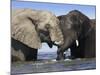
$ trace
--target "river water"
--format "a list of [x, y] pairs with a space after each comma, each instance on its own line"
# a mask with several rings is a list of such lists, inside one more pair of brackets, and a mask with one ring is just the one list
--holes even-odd
[[56, 59], [56, 53], [54, 52], [49, 53], [51, 52], [47, 53], [49, 52], [40, 52], [38, 55], [38, 61], [34, 62], [33, 61], [29, 62], [18, 62], [12, 63], [11, 68], [11, 73], [12, 75], [19, 74], [23, 74], [28, 73], [26, 74], [34, 73], [38, 73], [51, 72], [55, 72], [59, 71], [57, 72], [64, 71], [72, 71], [81, 70], [85, 70], [96, 69], [96, 59], [95, 58], [87, 59], [76, 59], [74, 60], [66, 59], [63, 61], [58, 61], [54, 60]]

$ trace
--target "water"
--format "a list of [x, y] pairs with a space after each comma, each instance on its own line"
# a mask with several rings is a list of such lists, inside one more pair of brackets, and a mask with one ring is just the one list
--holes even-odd
[[38, 59], [44, 59], [44, 60], [48, 59], [48, 60], [52, 59], [56, 59], [57, 55], [56, 52], [39, 52], [38, 55]]
[[[57, 51], [53, 51], [55, 52], [39, 52], [38, 55], [38, 59], [46, 59], [44, 60], [49, 59], [56, 59], [57, 56], [57, 52], [56, 54]], [[67, 56], [65, 57], [70, 56], [70, 49], [68, 49], [64, 54]]]
[[96, 63], [95, 58], [89, 59], [81, 59], [71, 60], [67, 59], [64, 61], [55, 61], [57, 54], [56, 56], [56, 52], [39, 52], [38, 57], [38, 61], [34, 62], [33, 61], [29, 62], [17, 62], [12, 64], [11, 69], [11, 73], [14, 74], [18, 74], [22, 73], [20, 74], [29, 73], [37, 73], [50, 72], [54, 72], [59, 71], [57, 72], [64, 71], [70, 71], [83, 70], [96, 69]]

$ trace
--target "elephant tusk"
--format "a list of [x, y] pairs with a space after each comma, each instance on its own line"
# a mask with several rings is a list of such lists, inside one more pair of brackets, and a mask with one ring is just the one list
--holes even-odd
[[76, 42], [76, 46], [79, 46], [79, 43], [77, 39]]
[[63, 42], [62, 41], [56, 42], [58, 41], [53, 42], [58, 45], [59, 45]]

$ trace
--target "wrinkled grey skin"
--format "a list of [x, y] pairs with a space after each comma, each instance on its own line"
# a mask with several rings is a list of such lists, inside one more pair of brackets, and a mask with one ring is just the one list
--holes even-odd
[[40, 38], [38, 34], [38, 31], [42, 30], [41, 31], [49, 32], [50, 37], [53, 42], [59, 42], [59, 46], [61, 44], [63, 44], [63, 36], [61, 31], [59, 27], [59, 21], [56, 16], [52, 13], [48, 11], [39, 10], [25, 9], [14, 9], [16, 10], [12, 10], [12, 15], [11, 19], [12, 17], [11, 26], [11, 31], [12, 29], [11, 33], [11, 37], [12, 37], [17, 40], [27, 45], [32, 48], [37, 48], [35, 49], [41, 48], [41, 42]]
[[77, 47], [75, 43], [70, 47], [71, 49], [71, 57], [72, 59], [79, 58], [89, 58], [96, 57], [96, 27], [95, 20], [91, 20], [91, 29], [86, 37], [86, 38], [80, 40], [79, 42], [79, 46]]
[[[95, 57], [95, 48], [96, 50], [95, 45], [95, 28], [90, 25], [92, 24], [90, 19], [86, 16], [77, 10], [72, 10], [74, 11], [70, 11], [67, 15], [63, 15], [58, 17], [60, 21], [60, 27], [62, 31], [64, 38], [64, 44], [59, 46], [58, 45], [57, 56], [57, 60], [63, 60], [65, 58], [64, 53], [68, 48], [71, 48], [71, 53], [72, 57], [77, 58], [82, 58], [87, 57], [85, 58], [91, 57], [89, 58], [94, 57]], [[76, 40], [80, 41], [79, 42], [79, 46], [76, 45]]]
[[[12, 54], [11, 58], [12, 56], [11, 60], [12, 59], [11, 61], [13, 62], [20, 61], [36, 61], [37, 59], [38, 53], [38, 49], [33, 48], [29, 47], [21, 42], [17, 40], [16, 40], [13, 38], [11, 38], [11, 42], [12, 50], [11, 52]], [[46, 34], [42, 32], [40, 34], [41, 42], [46, 42], [51, 49], [52, 47], [52, 43], [51, 45], [52, 42], [48, 34], [46, 32]]]
[[[59, 42], [58, 45], [63, 44], [63, 36], [61, 31], [59, 27], [59, 21], [57, 18], [54, 14], [48, 11], [42, 11], [42, 10], [32, 10], [32, 9], [16, 9], [16, 10], [12, 10], [12, 21], [11, 21], [11, 41], [12, 41], [12, 50], [11, 50], [11, 53], [12, 53], [12, 61], [15, 60], [15, 61], [17, 60], [20, 59], [21, 61], [31, 61], [31, 60], [37, 60], [37, 49], [41, 48], [41, 44], [42, 44], [42, 42], [47, 42], [48, 43], [49, 47], [52, 47], [52, 45], [50, 45], [49, 43], [51, 43], [51, 40], [52, 42]], [[47, 39], [50, 39], [50, 41], [47, 42]], [[16, 57], [16, 59], [13, 59], [13, 56], [14, 58]], [[48, 37], [44, 37], [44, 35]], [[44, 33], [42, 34], [42, 33]]]
[[[95, 57], [96, 48], [95, 47], [95, 35], [96, 37], [95, 32], [96, 31], [95, 27], [96, 29], [95, 24], [95, 20], [91, 20], [86, 16], [80, 12], [76, 10], [74, 10], [70, 12], [66, 15], [58, 16], [59, 21], [60, 19], [60, 24], [59, 24], [63, 34], [64, 38], [64, 44], [59, 46], [60, 45], [57, 45], [54, 43], [53, 42], [50, 44], [51, 46], [54, 45], [58, 46], [57, 55], [57, 60], [61, 60], [65, 59], [64, 51], [65, 52], [69, 47], [71, 50], [71, 57], [70, 57], [71, 59], [80, 58], [90, 58]], [[76, 40], [78, 40], [79, 44], [79, 46], [76, 45]], [[45, 34], [44, 36], [46, 37]], [[48, 40], [50, 40], [49, 38]]]
[[33, 61], [37, 60], [37, 49], [32, 48], [28, 46], [17, 40], [13, 38], [11, 38], [11, 48], [12, 46], [11, 51], [11, 60], [12, 62], [21, 61]]

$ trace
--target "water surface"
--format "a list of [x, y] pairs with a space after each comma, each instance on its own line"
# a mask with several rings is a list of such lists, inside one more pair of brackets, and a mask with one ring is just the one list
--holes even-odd
[[85, 70], [96, 69], [96, 62], [95, 58], [89, 59], [79, 59], [73, 60], [67, 59], [63, 61], [55, 61], [56, 55], [56, 53], [52, 52], [54, 53], [40, 53], [38, 54], [38, 58], [39, 60], [35, 62], [31, 61], [32, 62], [18, 62], [12, 63], [11, 68], [11, 74], [18, 74], [33, 73], [39, 73], [50, 72], [54, 72], [59, 71], [57, 72], [64, 71], [72, 71], [81, 70]]

